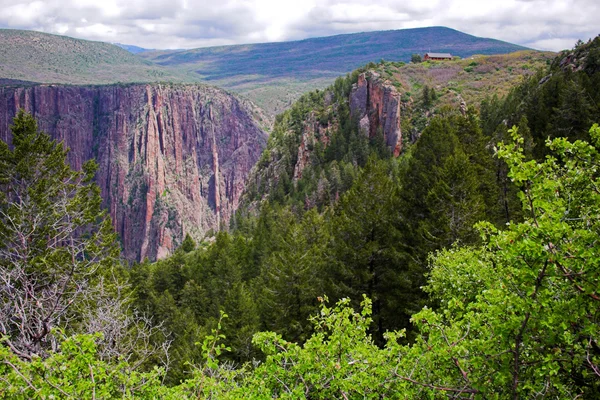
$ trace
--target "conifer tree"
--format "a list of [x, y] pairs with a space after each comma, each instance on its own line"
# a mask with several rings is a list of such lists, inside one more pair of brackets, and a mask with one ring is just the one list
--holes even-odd
[[397, 185], [390, 175], [388, 167], [385, 162], [371, 158], [349, 191], [342, 196], [331, 220], [331, 235], [328, 259], [332, 264], [328, 272], [329, 288], [326, 292], [336, 298], [349, 297], [358, 304], [364, 293], [373, 300], [373, 316], [376, 339], [381, 341], [384, 331], [407, 323], [409, 314], [405, 313], [412, 298], [404, 268], [400, 243], [399, 196]]
[[15, 118], [12, 128], [12, 147], [0, 141], [0, 282], [0, 334], [6, 337], [6, 343], [15, 354], [27, 359], [36, 354], [40, 355], [54, 345], [52, 330], [56, 328], [72, 328], [81, 322], [83, 312], [98, 294], [97, 285], [102, 275], [112, 270], [119, 252], [110, 219], [101, 208], [100, 188], [92, 182], [97, 165], [93, 160], [85, 163], [81, 171], [74, 171], [67, 163], [67, 150], [48, 135], [38, 131], [34, 118], [21, 110]]

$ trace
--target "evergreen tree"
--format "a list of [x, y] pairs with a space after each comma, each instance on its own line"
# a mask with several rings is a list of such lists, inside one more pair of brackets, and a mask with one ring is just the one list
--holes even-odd
[[45, 350], [53, 347], [52, 328], [62, 328], [71, 331], [82, 321], [84, 311], [94, 306], [101, 292], [98, 286], [104, 273], [108, 277], [114, 270], [119, 251], [110, 220], [101, 208], [100, 188], [92, 182], [97, 166], [92, 160], [84, 164], [82, 171], [73, 171], [67, 163], [67, 151], [62, 144], [53, 140], [46, 134], [38, 131], [34, 118], [21, 110], [15, 118], [12, 128], [12, 147], [0, 141], [0, 281], [0, 334], [6, 336], [6, 344], [18, 355], [25, 358], [43, 354]]
[[263, 324], [267, 329], [279, 331], [287, 340], [302, 341], [307, 339], [311, 331], [311, 326], [307, 318], [317, 309], [317, 297], [324, 294], [323, 276], [328, 265], [324, 257], [324, 252], [327, 241], [327, 234], [323, 226], [323, 218], [314, 208], [305, 214], [301, 222], [297, 223], [290, 219], [290, 227], [282, 232], [282, 247], [274, 252], [264, 261], [261, 278], [259, 279], [260, 291], [260, 305]]
[[187, 232], [184, 240], [181, 245], [181, 249], [186, 253], [188, 253], [192, 251], [196, 248], [196, 244], [195, 242]]
[[400, 232], [398, 187], [390, 175], [387, 163], [371, 158], [349, 191], [342, 196], [330, 221], [331, 234], [328, 259], [332, 264], [327, 272], [328, 282], [327, 293], [335, 298], [349, 297], [358, 304], [364, 293], [373, 300], [373, 308], [374, 332], [378, 341], [382, 341], [384, 330], [406, 325], [408, 320], [407, 308], [412, 296], [400, 249]]

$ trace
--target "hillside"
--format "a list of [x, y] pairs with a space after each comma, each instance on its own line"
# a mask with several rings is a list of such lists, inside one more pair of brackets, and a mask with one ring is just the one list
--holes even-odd
[[[343, 126], [349, 132], [354, 109], [362, 108], [359, 119], [368, 114], [371, 121], [360, 122], [370, 137], [374, 137], [384, 115], [389, 119], [393, 116], [389, 126], [398, 126], [400, 139], [395, 140], [401, 148], [409, 146], [417, 140], [432, 118], [436, 115], [461, 108], [465, 111], [469, 107], [477, 108], [489, 95], [505, 96], [518, 84], [547, 66], [556, 54], [548, 52], [521, 51], [509, 54], [487, 56], [477, 55], [466, 59], [443, 62], [426, 62], [415, 64], [405, 64], [401, 62], [389, 62], [371, 63], [355, 71], [324, 90], [307, 93], [288, 110], [277, 118], [266, 152], [253, 172], [246, 194], [248, 204], [270, 196], [281, 202], [284, 191], [288, 201], [298, 206], [307, 202], [317, 205], [323, 205], [323, 199], [318, 200], [317, 187], [322, 171], [327, 171], [329, 164], [339, 150], [329, 145], [339, 143], [335, 139]], [[365, 83], [364, 94], [359, 93], [361, 75]], [[379, 103], [359, 107], [358, 103], [366, 104], [367, 100]], [[332, 192], [326, 198], [335, 199], [336, 193]], [[379, 120], [373, 120], [372, 114], [380, 114]], [[384, 126], [384, 139], [388, 139]], [[395, 150], [390, 141], [390, 151]]]
[[444, 27], [425, 28], [370, 32], [315, 38], [297, 41], [202, 48], [192, 50], [147, 52], [140, 55], [161, 65], [173, 67], [200, 75], [205, 81], [245, 94], [266, 110], [274, 114], [280, 112], [306, 91], [326, 87], [338, 76], [345, 74], [369, 62], [382, 60], [409, 61], [412, 54], [430, 52], [449, 52], [456, 56], [465, 57], [475, 54], [503, 54], [525, 49], [523, 47], [497, 40], [477, 37]]
[[[451, 308], [450, 318], [472, 310], [462, 305], [481, 297], [479, 290], [493, 271], [491, 283], [502, 282], [496, 321], [505, 321], [508, 297], [517, 306], [524, 299], [541, 309], [534, 318], [546, 318], [545, 305], [536, 303], [528, 290], [514, 291], [510, 283], [525, 266], [521, 264], [527, 248], [514, 248], [511, 274], [496, 273], [495, 256], [486, 252], [507, 249], [520, 240], [530, 246], [531, 211], [521, 192], [543, 176], [539, 167], [523, 163], [535, 157], [548, 136], [571, 126], [570, 136], [585, 138], [593, 122], [600, 119], [598, 40], [559, 55], [525, 52], [499, 56], [484, 56], [447, 63], [400, 64], [391, 62], [371, 63], [337, 80], [327, 89], [307, 93], [277, 118], [267, 146], [252, 172], [238, 213], [231, 220], [231, 229], [193, 251], [193, 243], [171, 258], [135, 269], [135, 285], [143, 295], [136, 304], [166, 322], [176, 335], [172, 350], [174, 364], [185, 365], [203, 357], [194, 346], [196, 332], [208, 332], [215, 327], [222, 309], [230, 318], [222, 320], [223, 343], [232, 349], [220, 359], [239, 364], [260, 357], [257, 347], [267, 342], [280, 346], [282, 357], [289, 357], [287, 341], [299, 344], [298, 348], [313, 349], [316, 342], [323, 345], [322, 320], [308, 319], [312, 315], [329, 316], [330, 308], [321, 309], [320, 302], [343, 300], [357, 310], [365, 294], [373, 303], [365, 328], [371, 346], [385, 346], [385, 331], [407, 329], [386, 345], [408, 344], [415, 357], [410, 367], [394, 353], [395, 367], [421, 371], [421, 381], [442, 387], [463, 388], [463, 374], [436, 373], [438, 364], [454, 371], [443, 332], [437, 335], [439, 349], [428, 348], [429, 333], [437, 329], [430, 311]], [[515, 333], [470, 335], [469, 329], [490, 316], [485, 312], [452, 333], [451, 343], [462, 338], [478, 349], [482, 337], [491, 339], [487, 346], [504, 339], [503, 350], [479, 350], [495, 374], [499, 365], [514, 365], [514, 360], [498, 360], [498, 354], [510, 354]], [[544, 182], [542, 207], [565, 204], [569, 194], [551, 185], [565, 176], [579, 182], [597, 171], [593, 168], [589, 174], [557, 175]], [[406, 398], [424, 398], [417, 385], [384, 392], [389, 373], [374, 379], [375, 368], [384, 363], [374, 362], [365, 381], [380, 394], [402, 393]], [[331, 364], [322, 392], [324, 398], [336, 398], [328, 389], [331, 377], [353, 362], [340, 363], [340, 370], [330, 362], [333, 347], [306, 355], [307, 366], [320, 359]], [[513, 169], [497, 156], [498, 142], [512, 143], [508, 128], [517, 124], [520, 142], [508, 146], [520, 166]], [[564, 209], [554, 215], [560, 228], [551, 243], [570, 243], [561, 235], [566, 223], [579, 223], [579, 202], [574, 202], [566, 219]], [[476, 387], [488, 398], [512, 389], [503, 382], [491, 384], [485, 373]], [[543, 268], [549, 245], [542, 243], [527, 266]], [[500, 246], [481, 236], [514, 229], [514, 236]], [[594, 393], [597, 380], [590, 374], [574, 385], [578, 391]], [[472, 366], [468, 373], [475, 374], [482, 362], [460, 353], [456, 358]], [[183, 367], [169, 371], [168, 381], [178, 382], [188, 374]], [[301, 384], [310, 375], [299, 371], [285, 385]], [[528, 306], [511, 315], [518, 321], [530, 319]], [[277, 332], [264, 341], [251, 334], [258, 329]], [[533, 348], [529, 358], [562, 356]], [[424, 354], [442, 358], [445, 364], [420, 359]], [[537, 328], [529, 334], [533, 341], [544, 340]], [[469, 255], [448, 265], [452, 253]], [[272, 392], [280, 395], [283, 385], [276, 381]], [[528, 271], [526, 278], [531, 285], [538, 274]], [[523, 360], [522, 371], [536, 365]], [[598, 159], [581, 158], [587, 167]], [[441, 267], [432, 277], [432, 262]], [[585, 215], [597, 221], [597, 211]], [[572, 375], [564, 373], [560, 379], [570, 380]], [[597, 234], [590, 233], [590, 241], [597, 241]], [[581, 223], [587, 233], [589, 221]], [[331, 343], [341, 338], [335, 333]]]
[[191, 82], [200, 80], [186, 74], [164, 68], [142, 59], [115, 45], [101, 42], [90, 41], [32, 31], [0, 29], [0, 78], [3, 84], [21, 84], [25, 81], [43, 83], [84, 84], [104, 84], [122, 82], [154, 82], [158, 81]]
[[[600, 125], [600, 36], [557, 55], [526, 51], [497, 56], [474, 56], [461, 60], [412, 64], [395, 61], [372, 62], [336, 79], [328, 88], [307, 93], [276, 118], [267, 146], [253, 107], [218, 88], [180, 84], [43, 85], [0, 87], [0, 201], [0, 398], [53, 398], [234, 399], [245, 398], [330, 399], [391, 398], [422, 399], [600, 399]], [[100, 207], [100, 193], [123, 242], [119, 243]], [[125, 265], [117, 256], [120, 243], [129, 259], [163, 259]], [[96, 167], [83, 161], [96, 158], [98, 188], [91, 184]], [[69, 153], [41, 129], [71, 147]], [[70, 170], [67, 164], [83, 169], [84, 176]], [[20, 109], [16, 118], [10, 135], [9, 120]]]

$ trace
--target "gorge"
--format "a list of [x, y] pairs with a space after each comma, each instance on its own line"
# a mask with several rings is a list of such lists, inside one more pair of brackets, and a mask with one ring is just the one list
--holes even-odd
[[155, 260], [171, 254], [181, 243], [186, 234], [197, 240], [227, 224], [236, 209], [249, 172], [259, 157], [266, 143], [267, 135], [260, 125], [260, 114], [252, 105], [219, 89], [202, 85], [150, 84], [129, 84], [125, 85], [90, 86], [42, 85], [0, 88], [0, 139], [11, 143], [10, 125], [15, 114], [21, 108], [35, 116], [40, 128], [69, 148], [69, 163], [78, 170], [85, 161], [95, 157], [99, 165], [96, 180], [101, 189], [104, 207], [108, 210], [121, 241], [123, 256], [130, 261]]

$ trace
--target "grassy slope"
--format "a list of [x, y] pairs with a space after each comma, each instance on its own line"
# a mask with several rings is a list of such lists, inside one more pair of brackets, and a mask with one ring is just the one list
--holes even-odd
[[447, 104], [458, 105], [461, 97], [469, 105], [478, 105], [487, 95], [496, 94], [501, 97], [507, 94], [509, 90], [522, 80], [524, 76], [532, 75], [540, 68], [544, 67], [554, 59], [556, 53], [526, 50], [508, 54], [496, 55], [474, 55], [465, 59], [441, 62], [429, 62], [401, 65], [397, 63], [391, 63], [377, 64], [376, 69], [383, 78], [387, 79], [398, 88], [405, 98], [418, 98], [424, 85], [435, 89], [439, 98], [437, 103], [438, 107]]
[[103, 84], [121, 82], [144, 82], [163, 81], [186, 82], [199, 81], [198, 77], [153, 64], [136, 56], [117, 46], [108, 43], [89, 41], [31, 31], [0, 29], [0, 84], [17, 83], [24, 81], [47, 83], [82, 84]]
[[349, 34], [287, 42], [214, 47], [180, 51], [143, 52], [142, 57], [162, 65], [176, 68], [182, 71], [195, 73], [211, 83], [244, 94], [272, 115], [286, 108], [304, 92], [328, 86], [337, 76], [345, 74], [369, 62], [382, 60], [408, 61], [413, 53], [422, 54], [429, 51], [447, 52], [463, 57], [479, 54], [501, 54], [524, 49], [519, 46], [497, 40], [478, 38], [446, 27], [424, 28]]

